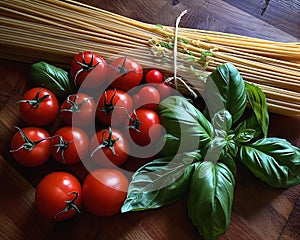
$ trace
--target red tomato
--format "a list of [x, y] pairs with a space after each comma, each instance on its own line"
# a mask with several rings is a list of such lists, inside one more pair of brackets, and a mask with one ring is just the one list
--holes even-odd
[[62, 103], [60, 113], [62, 118], [64, 122], [70, 125], [72, 125], [80, 127], [85, 127], [93, 123], [94, 123], [95, 115], [96, 104], [92, 97], [84, 93], [79, 93], [75, 94], [69, 95], [67, 99]]
[[44, 177], [39, 183], [36, 189], [35, 198], [36, 205], [39, 212], [48, 218], [55, 220], [64, 220], [68, 219], [72, 217], [78, 212], [81, 205], [81, 201], [82, 190], [81, 185], [77, 178], [71, 174], [66, 172], [52, 172]]
[[54, 94], [49, 90], [45, 88], [36, 87], [29, 90], [23, 95], [22, 100], [19, 101], [19, 111], [22, 119], [28, 124], [35, 126], [44, 126], [49, 124], [54, 121], [58, 114], [59, 108], [58, 100]]
[[152, 145], [153, 144], [161, 137], [162, 133], [162, 129], [160, 125], [160, 120], [158, 114], [154, 111], [150, 109], [146, 109], [140, 108], [135, 111], [135, 112], [131, 114], [131, 119], [129, 125], [129, 133], [131, 138], [137, 145], [141, 146], [145, 146], [150, 144]]
[[118, 214], [126, 198], [129, 183], [125, 175], [120, 171], [116, 169], [110, 168], [101, 168], [103, 169], [98, 169], [90, 173], [85, 179], [83, 185], [82, 192], [82, 196], [83, 204], [87, 209], [88, 211], [97, 216], [110, 216]]
[[163, 79], [163, 75], [162, 74], [159, 70], [154, 69], [152, 70], [151, 70], [146, 74], [145, 79], [147, 83], [162, 83]]
[[40, 166], [48, 160], [50, 156], [51, 147], [51, 143], [50, 134], [45, 130], [41, 128], [35, 127], [26, 127], [22, 129], [18, 128], [18, 132], [15, 133], [11, 141], [11, 152], [15, 160], [20, 164], [27, 167], [33, 167]]
[[160, 94], [160, 96], [161, 100], [162, 100], [174, 94], [175, 92], [174, 88], [172, 88], [170, 84], [165, 82], [158, 84], [157, 87], [156, 87]]
[[139, 98], [139, 103], [143, 108], [147, 108], [155, 110], [157, 109], [157, 106], [160, 101], [160, 96], [159, 92], [155, 87], [149, 86], [144, 86], [146, 87], [142, 87], [139, 92], [139, 96], [143, 96]]
[[133, 109], [136, 109], [140, 107], [140, 98], [139, 93], [136, 93], [132, 95], [133, 105]]
[[127, 122], [129, 118], [129, 113], [131, 113], [133, 109], [133, 103], [132, 99], [129, 94], [128, 94], [121, 90], [115, 90], [117, 89], [113, 90], [108, 90], [103, 93], [100, 98], [97, 106], [97, 110], [96, 115], [101, 122], [108, 126], [115, 128]]
[[82, 130], [75, 127], [67, 126], [59, 129], [54, 133], [53, 143], [52, 141], [53, 147], [51, 153], [52, 157], [57, 161], [64, 164], [73, 164], [77, 163], [81, 161], [81, 159], [85, 157], [88, 151], [89, 141], [88, 135]]
[[112, 62], [110, 66], [109, 77], [111, 87], [114, 88], [122, 90], [126, 92], [133, 88], [137, 86], [141, 83], [143, 76], [143, 69], [141, 65], [135, 60], [131, 58], [125, 57], [120, 57]]
[[89, 88], [94, 88], [99, 86], [103, 84], [106, 80], [108, 69], [106, 61], [101, 57], [94, 53], [86, 51], [79, 53], [75, 55], [72, 61], [70, 69], [70, 76], [74, 81], [75, 85], [84, 87]]
[[127, 139], [123, 133], [116, 129], [107, 128], [109, 129], [103, 129], [95, 133], [91, 139], [90, 144], [90, 151], [92, 160], [100, 166], [102, 167], [106, 167], [119, 166], [125, 162], [128, 158], [129, 153], [130, 149]]

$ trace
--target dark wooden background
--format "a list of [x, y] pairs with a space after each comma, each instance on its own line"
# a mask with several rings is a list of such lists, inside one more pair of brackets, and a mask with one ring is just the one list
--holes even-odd
[[[24, 168], [15, 163], [9, 152], [10, 140], [15, 131], [13, 125], [22, 126], [16, 106], [16, 102], [29, 86], [28, 72], [30, 64], [10, 61], [6, 59], [0, 59], [0, 194], [0, 239], [98, 239], [123, 239], [138, 240], [143, 239], [152, 240], [181, 239], [202, 239], [188, 217], [184, 199], [172, 205], [159, 209], [133, 213], [121, 214], [113, 217], [105, 218], [94, 217], [86, 212], [68, 221], [55, 223], [48, 220], [39, 215], [34, 204], [34, 197], [35, 187], [40, 179], [47, 173], [54, 170], [61, 170], [65, 168], [51, 160], [41, 167], [33, 169]], [[134, 0], [80, 0], [86, 3], [142, 21], [156, 24], [173, 25], [178, 14], [187, 8], [188, 12], [182, 19], [180, 26], [184, 27], [206, 29], [287, 42], [300, 40], [300, 1], [294, 0], [271, 0], [266, 12], [261, 16], [261, 9], [264, 5], [262, 0], [246, 0], [242, 1], [234, 0], [154, 0], [150, 1]], [[295, 240], [300, 239], [300, 185], [285, 189], [274, 189], [261, 182], [242, 166], [239, 166], [231, 222], [228, 231], [221, 239], [244, 240], [272, 240], [276, 239], [287, 240]], [[269, 136], [275, 136], [285, 138], [300, 148], [300, 120], [271, 113]], [[86, 173], [82, 166], [74, 166], [68, 169], [82, 181]]]

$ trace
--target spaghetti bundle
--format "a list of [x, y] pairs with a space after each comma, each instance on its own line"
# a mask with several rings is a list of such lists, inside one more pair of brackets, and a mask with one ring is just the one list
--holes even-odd
[[[167, 72], [173, 71], [172, 67], [174, 46], [174, 27], [143, 23], [126, 17], [71, 0], [60, 1], [56, 0], [12, 0], [8, 1], [1, 1], [0, 6], [2, 14], [0, 31], [1, 43], [1, 57], [32, 63], [43, 60], [64, 68], [68, 68], [74, 55], [79, 52], [89, 50], [97, 53], [107, 60], [126, 55], [139, 61], [144, 67], [157, 68]], [[204, 86], [206, 77], [218, 66], [229, 61], [236, 66], [245, 81], [254, 83], [262, 89], [266, 95], [270, 111], [300, 118], [300, 42], [288, 43], [278, 42], [225, 33], [185, 28], [179, 28], [178, 35], [177, 72], [192, 89], [200, 94]], [[178, 90], [184, 93], [189, 93], [184, 85], [179, 82]]]

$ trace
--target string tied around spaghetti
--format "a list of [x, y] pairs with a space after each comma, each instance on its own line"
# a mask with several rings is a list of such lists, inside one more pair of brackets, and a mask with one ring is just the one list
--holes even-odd
[[187, 12], [187, 10], [185, 10], [177, 17], [175, 27], [174, 42], [173, 61], [173, 69], [174, 75], [166, 79], [165, 82], [169, 82], [173, 80], [174, 80], [175, 88], [177, 91], [178, 89], [178, 82], [176, 81], [180, 81], [187, 89], [194, 98], [197, 98], [197, 95], [193, 90], [182, 78], [177, 76], [177, 54], [178, 38], [178, 34], [179, 24], [181, 19]]

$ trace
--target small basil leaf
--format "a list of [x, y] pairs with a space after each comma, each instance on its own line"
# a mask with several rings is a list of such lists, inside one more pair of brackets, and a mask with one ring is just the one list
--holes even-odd
[[269, 116], [267, 103], [265, 95], [261, 89], [257, 86], [253, 84], [247, 83], [245, 83], [246, 90], [247, 94], [247, 98], [253, 110], [256, 117], [258, 123], [261, 128], [264, 137], [267, 137], [269, 124]]
[[180, 145], [181, 143], [183, 148], [179, 147], [178, 152], [182, 152], [186, 151], [187, 142], [189, 145], [189, 151], [194, 151], [198, 149], [206, 148], [211, 140], [213, 133], [212, 127], [210, 123], [200, 111], [191, 104], [188, 100], [183, 97], [177, 96], [172, 96], [165, 99], [160, 103], [158, 108], [158, 112], [160, 116], [161, 125], [165, 128], [166, 133], [171, 135], [176, 138], [180, 139]]
[[206, 239], [212, 240], [216, 239], [225, 233], [230, 222], [234, 191], [235, 181], [234, 177], [229, 168], [225, 164], [218, 162], [215, 165], [214, 163], [207, 161], [197, 163], [195, 170], [192, 176], [190, 189], [187, 202], [188, 206], [188, 214], [193, 223], [198, 229], [201, 235]]
[[214, 129], [221, 130], [225, 130], [227, 134], [228, 133], [232, 126], [232, 117], [230, 113], [226, 110], [225, 109], [221, 110], [214, 115], [212, 119], [212, 124], [214, 128]]
[[206, 104], [206, 112], [210, 112], [210, 116], [214, 116], [215, 113], [221, 110], [225, 109], [229, 111], [232, 116], [232, 123], [235, 124], [243, 114], [245, 110], [247, 101], [245, 86], [244, 80], [242, 78], [238, 70], [230, 63], [225, 64], [221, 65], [215, 70], [211, 74], [207, 79], [204, 90], [204, 97]]
[[251, 129], [255, 130], [255, 133], [254, 138], [256, 138], [262, 136], [262, 130], [254, 113], [255, 112], [251, 112], [250, 115], [237, 126], [234, 131], [238, 134], [240, 132], [241, 132], [246, 129]]
[[284, 139], [278, 138], [263, 138], [249, 145], [242, 145], [240, 149], [240, 159], [242, 163], [246, 166], [258, 177], [270, 185], [274, 187], [288, 187], [300, 183], [300, 149], [294, 146]]
[[256, 130], [252, 129], [244, 129], [242, 130], [236, 135], [235, 140], [238, 142], [243, 143], [250, 142], [256, 135]]
[[126, 199], [121, 210], [122, 212], [135, 211], [156, 208], [173, 203], [183, 197], [189, 188], [191, 175], [194, 170], [194, 166], [193, 162], [201, 160], [201, 155], [197, 152], [184, 153], [157, 159], [143, 166], [134, 174], [130, 183]]
[[64, 70], [44, 62], [39, 62], [32, 65], [31, 64], [30, 73], [30, 78], [38, 84], [52, 91], [58, 98], [63, 99], [64, 99], [71, 94], [75, 93], [76, 89], [74, 83], [69, 78], [69, 73]]

